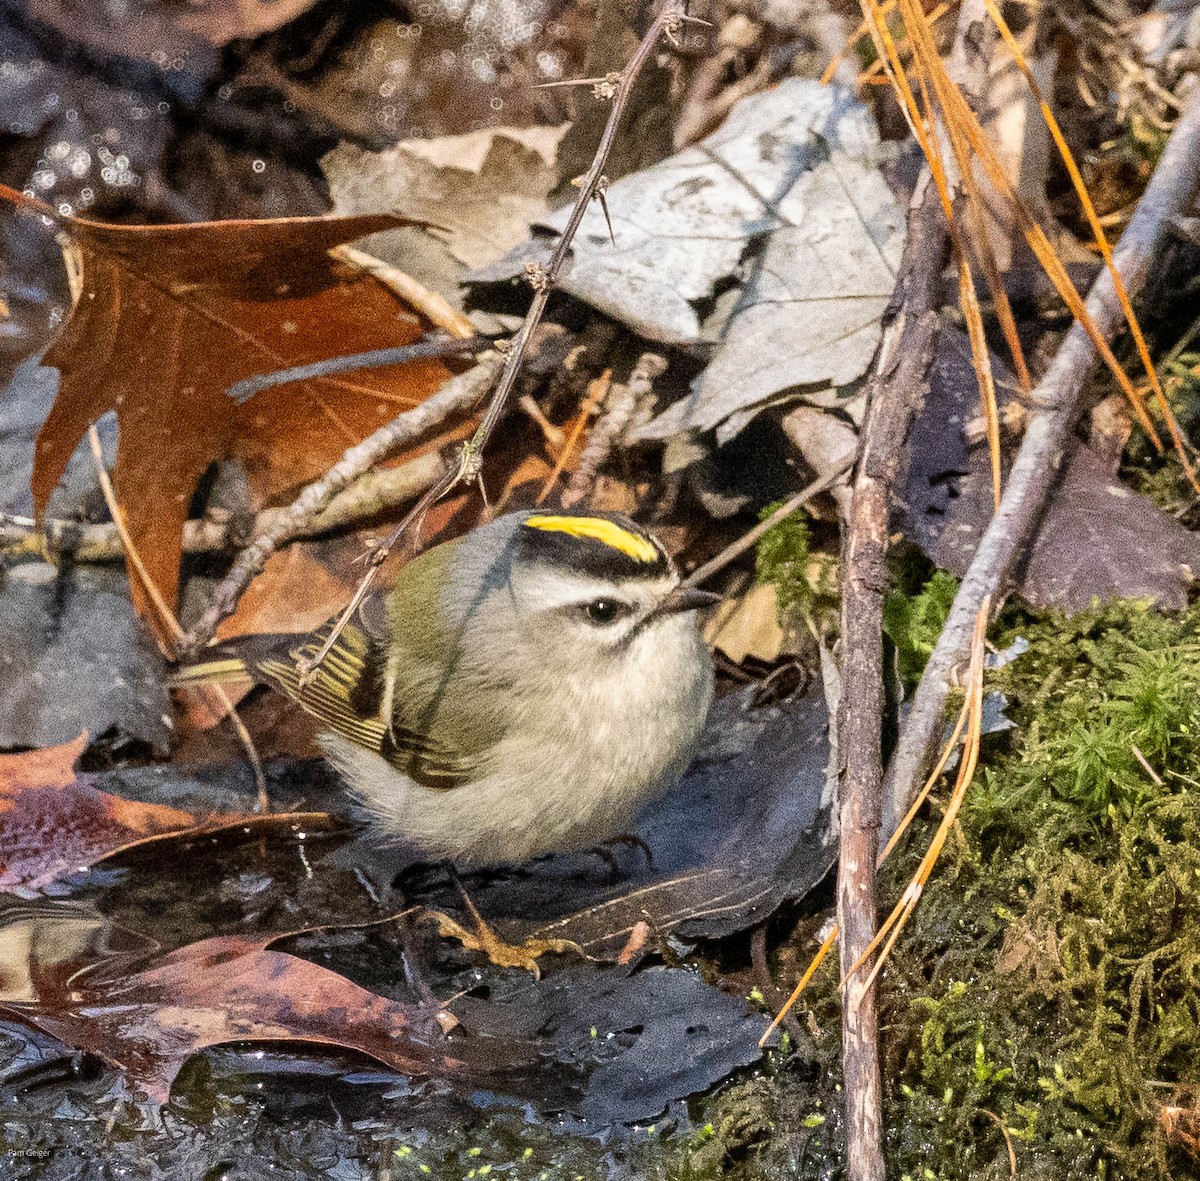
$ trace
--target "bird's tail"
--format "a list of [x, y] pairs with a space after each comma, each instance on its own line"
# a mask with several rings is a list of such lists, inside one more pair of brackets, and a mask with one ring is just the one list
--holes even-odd
[[232, 652], [226, 652], [202, 661], [175, 669], [166, 679], [169, 688], [194, 688], [203, 686], [256, 680], [255, 675], [244, 657]]

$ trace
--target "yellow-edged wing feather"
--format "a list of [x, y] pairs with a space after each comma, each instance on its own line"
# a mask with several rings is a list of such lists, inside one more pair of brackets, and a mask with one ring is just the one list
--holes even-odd
[[390, 726], [382, 713], [382, 654], [364, 629], [352, 623], [345, 627], [323, 660], [308, 675], [301, 675], [298, 663], [313, 658], [324, 644], [332, 624], [328, 624], [307, 636], [250, 637], [227, 646], [220, 656], [179, 670], [169, 681], [174, 688], [235, 680], [258, 680], [284, 693], [329, 729], [378, 754], [413, 779], [430, 787], [451, 788], [470, 778], [475, 759], [393, 720]]

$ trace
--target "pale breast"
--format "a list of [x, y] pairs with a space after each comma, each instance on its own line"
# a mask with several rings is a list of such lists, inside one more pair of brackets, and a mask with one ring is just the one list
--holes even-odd
[[689, 760], [712, 697], [712, 674], [708, 654], [691, 620], [672, 620], [642, 646], [634, 646], [616, 677], [604, 677], [593, 668], [558, 675], [496, 744], [482, 764], [479, 778], [445, 791], [419, 786], [376, 754], [333, 734], [322, 737], [328, 756], [384, 830], [429, 856], [471, 864], [523, 861], [543, 854], [585, 848], [628, 831], [639, 812], [679, 779]]

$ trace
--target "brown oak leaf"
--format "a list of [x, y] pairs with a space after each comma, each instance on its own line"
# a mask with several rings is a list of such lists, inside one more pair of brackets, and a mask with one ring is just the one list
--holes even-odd
[[[418, 404], [450, 376], [441, 362], [426, 361], [273, 387], [238, 406], [225, 391], [241, 378], [342, 355], [414, 342], [425, 323], [377, 280], [332, 259], [329, 248], [373, 231], [412, 223], [398, 214], [371, 214], [348, 217], [312, 217], [157, 226], [115, 226], [74, 218], [65, 222], [82, 257], [81, 291], [67, 323], [44, 360], [62, 373], [59, 394], [38, 438], [32, 486], [39, 514], [86, 429], [108, 410], [116, 411], [121, 439], [112, 478], [130, 530], [151, 577], [172, 606], [176, 601], [181, 532], [197, 482], [214, 459], [240, 458], [260, 501], [268, 501], [322, 473], [343, 451], [404, 409]], [[135, 602], [147, 616], [145, 598], [134, 579]]]

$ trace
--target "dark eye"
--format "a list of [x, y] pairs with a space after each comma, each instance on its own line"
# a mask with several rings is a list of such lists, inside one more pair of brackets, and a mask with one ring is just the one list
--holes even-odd
[[604, 625], [612, 623], [623, 611], [623, 605], [617, 601], [603, 598], [598, 598], [585, 605], [584, 610], [588, 618], [593, 624]]

